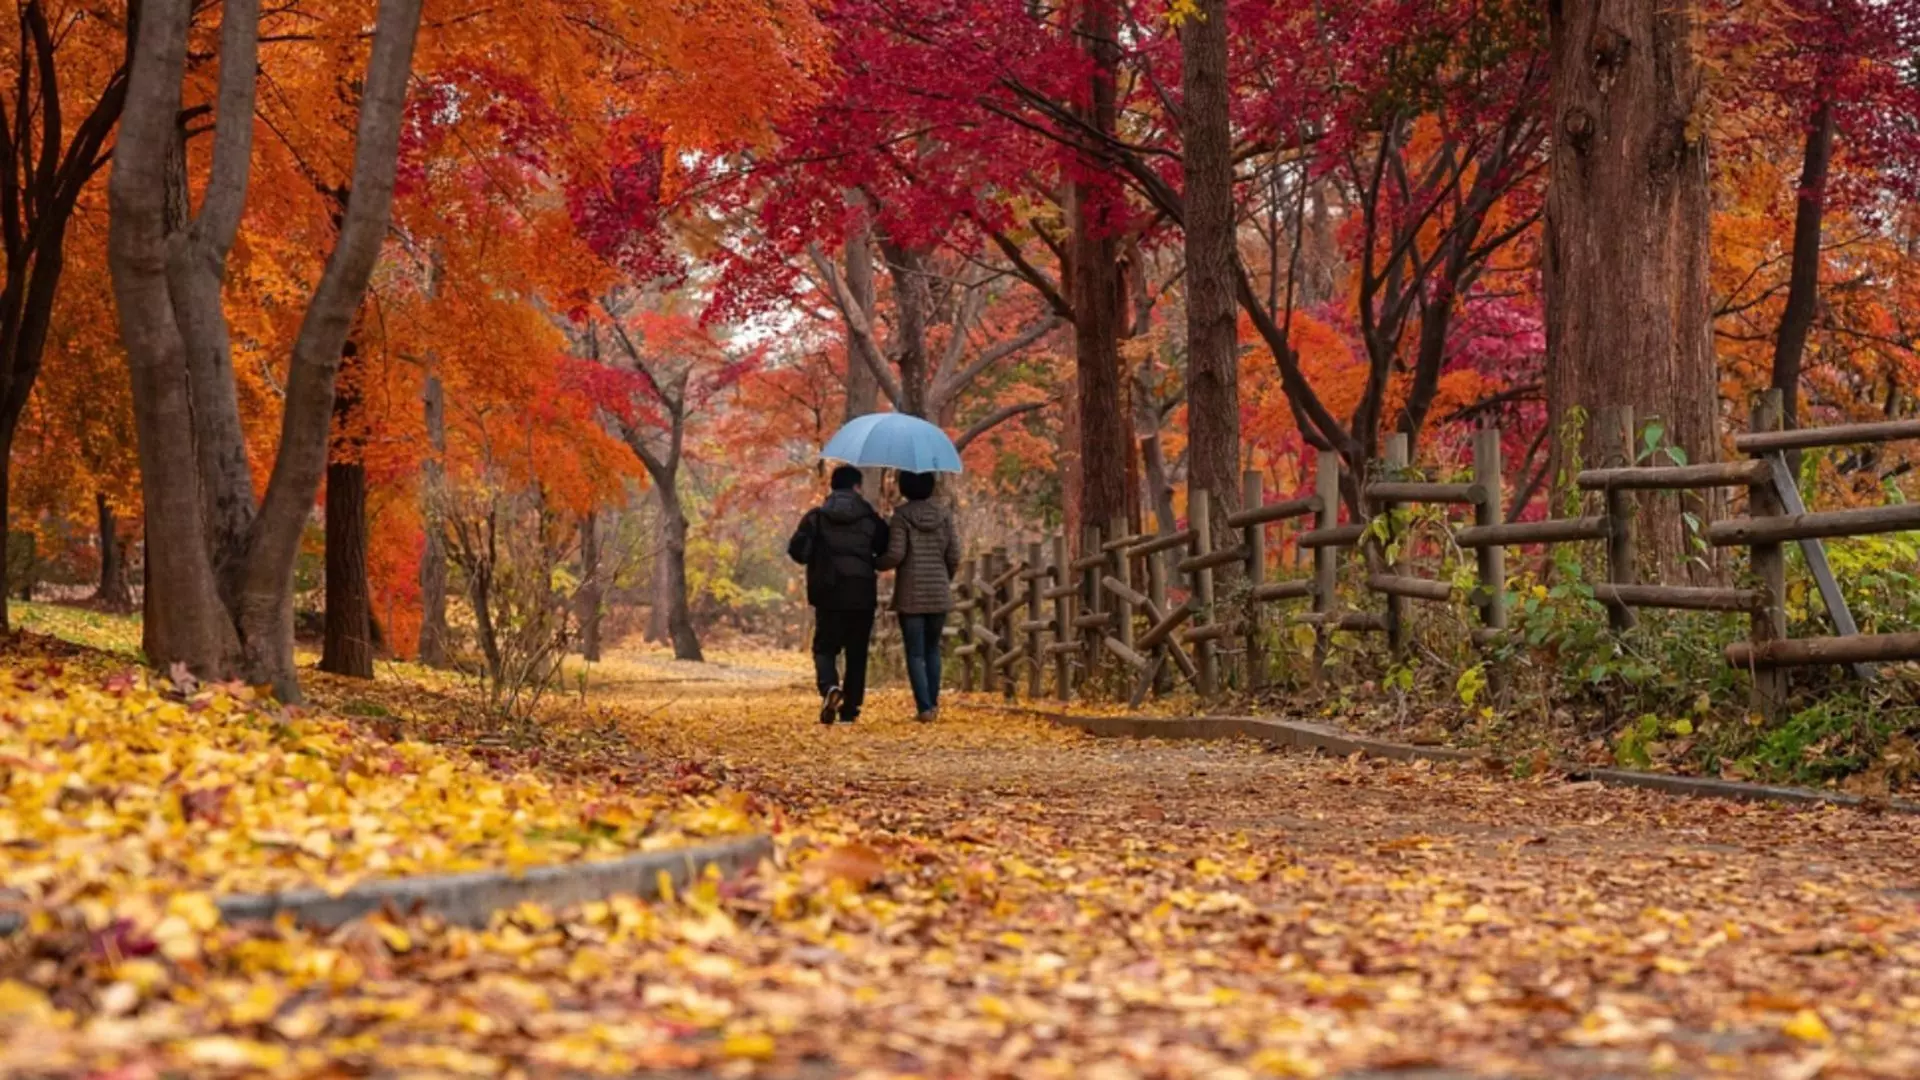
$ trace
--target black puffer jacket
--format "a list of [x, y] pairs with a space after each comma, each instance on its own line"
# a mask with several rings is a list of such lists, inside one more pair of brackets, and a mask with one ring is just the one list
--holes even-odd
[[807, 567], [808, 604], [824, 610], [874, 610], [877, 606], [877, 561], [888, 550], [888, 525], [856, 491], [834, 491], [821, 506], [806, 513], [788, 545], [788, 556]]

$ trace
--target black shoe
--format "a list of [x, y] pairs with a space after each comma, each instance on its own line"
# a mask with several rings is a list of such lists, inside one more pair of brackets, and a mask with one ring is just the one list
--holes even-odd
[[838, 723], [842, 725], [851, 725], [855, 724], [857, 718], [856, 714], [843, 714], [838, 719]]
[[837, 686], [827, 690], [819, 715], [819, 722], [824, 725], [832, 725], [835, 721], [835, 717], [843, 698], [842, 690]]

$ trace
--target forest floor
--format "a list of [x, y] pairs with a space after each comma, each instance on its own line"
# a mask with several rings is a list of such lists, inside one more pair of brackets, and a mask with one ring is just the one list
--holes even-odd
[[559, 700], [539, 724], [501, 737], [449, 698], [393, 676], [368, 688], [322, 683], [316, 696], [383, 737], [574, 785], [625, 785], [735, 807], [776, 836], [778, 856], [756, 872], [651, 905], [615, 901], [568, 912], [514, 911], [475, 931], [395, 912], [323, 936], [288, 927], [212, 927], [176, 911], [200, 936], [129, 957], [126, 929], [45, 929], [0, 947], [0, 1074], [587, 1075], [874, 1077], [1642, 1076], [1907, 1077], [1920, 1074], [1920, 822], [1910, 817], [1699, 801], [1452, 767], [1318, 758], [1241, 743], [1103, 741], [953, 700], [937, 725], [913, 724], [903, 692], [882, 691], [855, 727], [820, 727], [801, 658], [739, 653], [702, 669], [626, 652], [588, 671], [586, 698]]

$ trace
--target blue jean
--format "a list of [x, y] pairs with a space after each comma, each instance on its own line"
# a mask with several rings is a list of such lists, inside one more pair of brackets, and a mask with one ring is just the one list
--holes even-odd
[[946, 617], [944, 613], [927, 614], [901, 614], [900, 619], [908, 675], [918, 712], [927, 713], [937, 708], [942, 674], [942, 636]]

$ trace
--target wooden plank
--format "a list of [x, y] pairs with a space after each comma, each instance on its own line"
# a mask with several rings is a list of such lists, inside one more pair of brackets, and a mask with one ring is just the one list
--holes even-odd
[[1315, 597], [1316, 593], [1315, 583], [1311, 578], [1260, 584], [1251, 589], [1251, 597], [1255, 602], [1268, 603]]
[[1193, 606], [1196, 612], [1195, 627], [1182, 632], [1183, 640], [1196, 641], [1195, 658], [1199, 668], [1198, 691], [1203, 700], [1214, 698], [1220, 687], [1218, 667], [1210, 643], [1214, 637], [1194, 638], [1187, 636], [1196, 631], [1210, 629], [1207, 625], [1217, 618], [1213, 610], [1215, 601], [1212, 566], [1221, 564], [1207, 560], [1221, 553], [1213, 550], [1214, 539], [1211, 534], [1210, 492], [1204, 487], [1189, 485], [1189, 514], [1194, 534], [1193, 557], [1180, 563], [1180, 569], [1192, 575]]
[[1010, 584], [1023, 573], [1025, 566], [1023, 562], [1016, 560], [996, 577], [990, 580], [987, 585], [987, 590], [996, 592]]
[[1750, 612], [1764, 608], [1770, 598], [1767, 590], [1724, 587], [1704, 587], [1600, 583], [1595, 585], [1595, 597], [1602, 603], [1654, 608], [1709, 611]]
[[1185, 573], [1199, 573], [1246, 560], [1248, 550], [1240, 544], [1235, 546], [1215, 550], [1183, 560], [1178, 564], [1177, 569]]
[[1761, 517], [1739, 518], [1710, 523], [1705, 531], [1708, 542], [1717, 546], [1772, 544], [1822, 538], [1855, 536], [1904, 531], [1920, 528], [1920, 504], [1896, 504], [1886, 506]]
[[1145, 649], [1154, 647], [1166, 640], [1170, 635], [1193, 616], [1193, 610], [1188, 604], [1182, 604], [1160, 620], [1136, 641], [1136, 648]]
[[[1851, 636], [1859, 633], [1858, 627], [1831, 567], [1823, 542], [1818, 537], [1799, 541], [1804, 558], [1817, 585], [1824, 604], [1839, 636]], [[1774, 488], [1786, 513], [1794, 515], [1807, 513], [1791, 468], [1783, 451], [1768, 454], [1767, 459], [1774, 478]], [[1873, 677], [1873, 668], [1867, 664], [1855, 664], [1852, 670], [1856, 678], [1869, 679]]]
[[1095, 612], [1078, 616], [1073, 619], [1074, 628], [1080, 630], [1088, 629], [1105, 628], [1112, 624], [1113, 616], [1112, 612]]
[[1239, 626], [1233, 622], [1221, 622], [1189, 627], [1182, 630], [1179, 635], [1180, 639], [1188, 644], [1201, 643], [1209, 643], [1233, 636], [1240, 630]]
[[1235, 528], [1246, 528], [1318, 513], [1322, 502], [1317, 495], [1268, 504], [1251, 504], [1250, 508], [1235, 512], [1228, 517], [1228, 524]]
[[1127, 551], [1139, 543], [1152, 538], [1153, 534], [1141, 534], [1137, 533], [1124, 535], [1103, 542], [1100, 547], [1101, 552], [1108, 554]]
[[[1024, 651], [1037, 660], [1044, 656], [1042, 634], [1052, 628], [1051, 620], [1042, 619], [1043, 605], [1041, 590], [1036, 579], [1050, 576], [1050, 570], [1042, 564], [1044, 556], [1042, 542], [1035, 540], [1029, 542], [1027, 549], [1027, 562], [1032, 569], [1024, 576], [1027, 582], [1026, 593], [1026, 617], [1018, 627], [1027, 634]], [[1037, 700], [1042, 692], [1045, 664], [1036, 661], [1028, 666], [1027, 694], [1030, 700]]]
[[1368, 484], [1365, 493], [1367, 498], [1373, 502], [1390, 503], [1476, 504], [1484, 501], [1485, 493], [1477, 484], [1458, 483], [1384, 481]]
[[1386, 574], [1371, 574], [1366, 579], [1367, 588], [1394, 597], [1439, 602], [1450, 602], [1454, 596], [1454, 590], [1450, 583], [1406, 575]]
[[1107, 637], [1103, 639], [1104, 647], [1122, 661], [1137, 671], [1145, 671], [1150, 663], [1149, 659], [1124, 644], [1114, 637]]
[[994, 658], [993, 665], [996, 670], [1004, 668], [1010, 669], [1012, 665], [1016, 664], [1024, 660], [1027, 654], [1023, 648], [1018, 648]]
[[1102, 578], [1102, 586], [1106, 591], [1129, 604], [1137, 607], [1146, 608], [1149, 604], [1149, 597], [1132, 589], [1111, 575]]
[[1103, 553], [1092, 553], [1073, 560], [1069, 565], [1070, 572], [1080, 573], [1101, 568], [1107, 564], [1107, 556]]
[[1735, 447], [1743, 454], [1769, 454], [1783, 451], [1835, 446], [1886, 442], [1920, 438], [1920, 419], [1837, 425], [1821, 427], [1746, 433], [1735, 436]]
[[1022, 633], [1037, 633], [1052, 630], [1055, 624], [1051, 618], [1029, 618], [1016, 623], [1016, 629]]
[[1047, 654], [1057, 657], [1080, 652], [1081, 646], [1077, 641], [1068, 640], [1048, 644], [1043, 651]]
[[[1410, 645], [1410, 629], [1408, 622], [1407, 593], [1399, 591], [1383, 590], [1386, 594], [1386, 622], [1390, 653], [1396, 660], [1405, 659]], [[1406, 432], [1395, 432], [1387, 438], [1385, 465], [1391, 473], [1402, 473], [1411, 466], [1411, 451], [1410, 440]], [[1368, 583], [1371, 588], [1375, 577], [1385, 580], [1404, 579], [1409, 582], [1415, 581], [1410, 574], [1410, 553], [1404, 537], [1394, 537], [1400, 541], [1394, 562], [1389, 567], [1393, 574], [1369, 576]], [[1392, 529], [1397, 525], [1395, 514], [1401, 504], [1391, 500], [1383, 500], [1376, 503], [1388, 528]], [[1376, 538], [1369, 546], [1383, 555], [1382, 546]]]
[[1080, 590], [1077, 583], [1057, 586], [1042, 590], [1040, 594], [1043, 600], [1056, 601], [1077, 595]]
[[1738, 667], [1766, 668], [1787, 666], [1836, 665], [1920, 660], [1920, 632], [1896, 633], [1773, 640], [1757, 646], [1750, 642], [1736, 642], [1727, 646], [1725, 652], [1729, 664]]
[[1187, 529], [1148, 539], [1129, 548], [1129, 555], [1136, 557], [1150, 556], [1160, 552], [1190, 546], [1193, 538], [1193, 530]]
[[1454, 542], [1463, 549], [1497, 549], [1503, 546], [1589, 541], [1607, 539], [1610, 519], [1603, 515], [1590, 516], [1521, 523], [1505, 523], [1478, 525], [1462, 528], [1454, 533]]
[[1357, 523], [1348, 525], [1314, 529], [1301, 533], [1296, 539], [1296, 543], [1303, 548], [1342, 547], [1355, 545], [1366, 534], [1367, 524]]
[[1366, 612], [1351, 612], [1339, 614], [1313, 612], [1299, 615], [1296, 621], [1308, 625], [1330, 627], [1335, 630], [1347, 632], [1384, 633], [1387, 629], [1386, 619], [1382, 614]]
[[1577, 475], [1577, 486], [1585, 490], [1678, 490], [1746, 486], [1770, 482], [1771, 477], [1769, 468], [1762, 461], [1737, 461], [1678, 466], [1619, 466], [1584, 470]]
[[1016, 593], [1005, 603], [994, 609], [990, 615], [990, 622], [999, 623], [1007, 620], [1010, 616], [1028, 603], [1027, 596], [1024, 591]]

